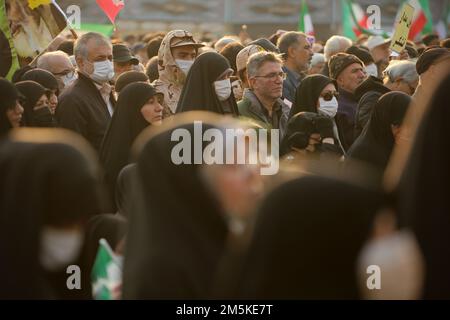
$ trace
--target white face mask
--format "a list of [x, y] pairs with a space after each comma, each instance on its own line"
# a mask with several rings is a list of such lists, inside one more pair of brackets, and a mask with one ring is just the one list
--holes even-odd
[[90, 75], [91, 79], [95, 81], [100, 83], [104, 83], [109, 81], [113, 79], [115, 74], [114, 71], [114, 67], [113, 62], [109, 60], [104, 60], [106, 61], [94, 62], [93, 64], [94, 68], [94, 72]]
[[194, 62], [194, 60], [184, 60], [176, 59], [175, 61], [178, 66], [183, 72], [186, 76], [187, 75], [190, 69]]
[[335, 96], [329, 101], [324, 100], [321, 96], [319, 99], [319, 110], [318, 108], [319, 113], [334, 119], [338, 109], [338, 102]]
[[45, 227], [42, 232], [41, 241], [40, 262], [45, 269], [49, 271], [55, 271], [60, 270], [68, 266], [68, 264], [75, 261], [79, 254], [83, 243], [83, 233], [78, 230], [69, 231], [50, 227]]
[[367, 74], [375, 77], [378, 77], [378, 70], [376, 65], [372, 63], [372, 64], [369, 65], [365, 67], [365, 70]]
[[69, 74], [62, 76], [61, 79], [64, 85], [64, 87], [66, 87], [73, 83], [78, 77], [76, 73], [74, 72], [73, 72], [71, 77], [70, 78]]
[[215, 91], [220, 101], [224, 101], [228, 99], [230, 96], [232, 91], [231, 87], [231, 83], [230, 79], [224, 79], [226, 80], [215, 81], [214, 83]]

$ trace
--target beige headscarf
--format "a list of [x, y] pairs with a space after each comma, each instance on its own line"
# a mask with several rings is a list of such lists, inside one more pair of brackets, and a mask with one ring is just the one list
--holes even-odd
[[165, 118], [175, 113], [185, 79], [185, 75], [177, 65], [171, 53], [171, 42], [178, 30], [173, 30], [166, 34], [159, 49], [158, 56], [158, 63], [159, 79], [155, 80], [153, 83], [157, 91], [164, 94], [164, 101], [163, 105], [164, 109], [163, 113]]

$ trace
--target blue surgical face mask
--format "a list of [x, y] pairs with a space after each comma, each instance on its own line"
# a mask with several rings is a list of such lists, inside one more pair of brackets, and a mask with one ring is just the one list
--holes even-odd
[[91, 79], [95, 81], [100, 83], [104, 83], [109, 81], [113, 79], [115, 74], [114, 71], [114, 66], [111, 60], [105, 60], [104, 61], [96, 62], [92, 63], [94, 67], [94, 72], [90, 75]]
[[194, 62], [194, 60], [186, 60], [176, 59], [175, 61], [178, 67], [182, 70], [185, 75], [187, 75], [190, 69]]

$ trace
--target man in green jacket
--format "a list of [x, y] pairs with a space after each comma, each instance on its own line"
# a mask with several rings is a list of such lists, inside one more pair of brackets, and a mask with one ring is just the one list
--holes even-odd
[[238, 104], [239, 112], [240, 116], [255, 120], [268, 129], [280, 129], [280, 138], [282, 138], [286, 129], [290, 108], [281, 99], [283, 87], [283, 82], [287, 75], [282, 70], [282, 60], [275, 54], [271, 52], [260, 52], [252, 55], [249, 59], [247, 65], [247, 73], [250, 89], [245, 89], [243, 98]]

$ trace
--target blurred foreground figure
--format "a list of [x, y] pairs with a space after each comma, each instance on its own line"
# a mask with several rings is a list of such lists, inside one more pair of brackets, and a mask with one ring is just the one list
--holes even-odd
[[2, 178], [0, 182], [0, 271], [4, 278], [0, 287], [0, 299], [52, 299], [83, 298], [81, 290], [68, 290], [67, 281], [70, 274], [66, 273], [67, 267], [73, 264], [79, 265], [78, 258], [83, 242], [85, 224], [90, 217], [100, 212], [98, 181], [94, 152], [85, 141], [65, 130], [53, 129], [27, 129], [16, 129], [0, 146], [0, 174]]
[[417, 132], [404, 170], [398, 187], [400, 222], [401, 226], [411, 228], [417, 239], [424, 257], [426, 273], [422, 298], [429, 299], [450, 299], [450, 203], [448, 199], [448, 193], [450, 181], [450, 147], [448, 137], [448, 128], [450, 121], [450, 111], [448, 101], [448, 89], [450, 85], [450, 74], [445, 78], [434, 93], [429, 108], [425, 113]]
[[[259, 173], [251, 166], [242, 164], [206, 165], [206, 157], [202, 165], [193, 164], [194, 158], [207, 152], [207, 143], [195, 139], [194, 133], [203, 135], [210, 129], [216, 129], [225, 134], [225, 128], [238, 128], [241, 124], [234, 119], [203, 112], [191, 112], [173, 116], [173, 121], [158, 128], [147, 129], [139, 138], [136, 147], [140, 150], [136, 172], [139, 187], [137, 203], [138, 208], [131, 213], [129, 230], [125, 254], [123, 299], [204, 299], [212, 297], [212, 288], [227, 239], [235, 229], [234, 225], [244, 226], [255, 206], [261, 189]], [[178, 152], [180, 143], [171, 138], [183, 135], [183, 145], [193, 149], [186, 160], [190, 163], [180, 162], [172, 154]], [[203, 121], [200, 130], [193, 122]]]
[[284, 184], [268, 195], [262, 205], [257, 218], [253, 239], [246, 258], [242, 275], [238, 280], [240, 284], [239, 296], [248, 299], [356, 299], [360, 297], [356, 279], [356, 262], [361, 248], [369, 236], [373, 218], [380, 202], [377, 193], [348, 183], [328, 178], [311, 176], [299, 178]]

